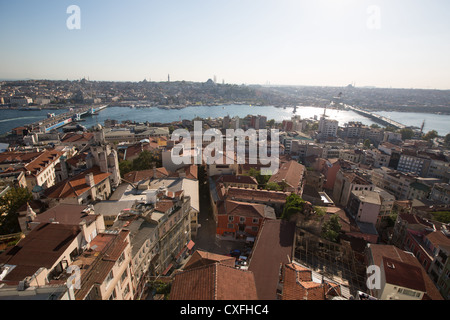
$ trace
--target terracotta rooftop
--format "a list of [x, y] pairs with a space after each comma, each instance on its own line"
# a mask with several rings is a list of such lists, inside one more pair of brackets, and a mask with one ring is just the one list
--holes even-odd
[[117, 233], [100, 233], [90, 242], [90, 250], [84, 252], [77, 261], [79, 263], [87, 262], [87, 271], [82, 269], [81, 278], [81, 289], [75, 292], [76, 299], [79, 300], [84, 298], [95, 284], [101, 285], [104, 281], [114, 265], [129, 244], [128, 240], [129, 230], [122, 230]]
[[286, 192], [266, 190], [258, 190], [242, 188], [230, 187], [227, 191], [228, 198], [233, 200], [233, 197], [242, 201], [253, 201], [251, 200], [265, 202], [285, 203], [287, 198], [290, 193]]
[[291, 187], [296, 189], [301, 187], [301, 185], [305, 171], [305, 167], [301, 164], [293, 160], [286, 163], [281, 163], [278, 172], [270, 177], [269, 182], [273, 182], [280, 183], [284, 181], [286, 183]]
[[196, 250], [185, 265], [183, 270], [187, 270], [207, 265], [218, 262], [234, 268], [236, 259], [233, 257], [212, 253], [205, 251], [200, 250]]
[[257, 185], [258, 183], [256, 179], [254, 177], [242, 175], [237, 176], [233, 175], [223, 175], [218, 178], [218, 182], [229, 183], [233, 183], [250, 184]]
[[26, 163], [36, 158], [40, 155], [44, 153], [42, 152], [24, 152], [8, 151], [6, 152], [0, 153], [0, 163], [19, 163], [23, 162]]
[[266, 212], [266, 206], [262, 204], [242, 202], [226, 200], [223, 209], [225, 210], [220, 212], [228, 215], [232, 215], [244, 217], [272, 218], [276, 218], [272, 211]]
[[170, 294], [170, 300], [258, 300], [257, 291], [255, 285], [255, 279], [252, 272], [238, 269], [233, 266], [228, 266], [217, 262], [185, 271], [175, 275]]
[[68, 204], [58, 204], [58, 205], [49, 209], [42, 213], [38, 214], [34, 220], [36, 222], [46, 223], [50, 221], [50, 219], [54, 219], [56, 222], [67, 225], [74, 225], [78, 226], [81, 221], [85, 220], [87, 224], [89, 224], [97, 219], [97, 216], [94, 214], [90, 214], [86, 211], [88, 207], [84, 205]]
[[77, 226], [49, 223], [44, 223], [36, 227], [24, 238], [12, 248], [0, 254], [0, 264], [8, 264], [17, 266], [2, 280], [17, 282], [24, 280], [25, 277], [33, 275], [39, 268], [43, 267], [50, 269], [61, 256], [67, 248], [75, 239], [80, 232], [80, 228]]
[[381, 267], [382, 262], [384, 257], [400, 261], [420, 268], [422, 275], [426, 288], [426, 294], [423, 299], [425, 300], [429, 299], [436, 300], [443, 300], [441, 295], [423, 267], [421, 265], [417, 258], [409, 253], [402, 250], [392, 245], [370, 244], [368, 248], [373, 258], [374, 264]]
[[133, 145], [127, 147], [125, 154], [125, 159], [129, 159], [138, 155], [142, 152], [145, 151], [149, 151], [151, 152], [159, 148], [159, 143], [152, 139], [149, 139], [150, 142], [140, 142]]
[[427, 290], [425, 284], [423, 276], [421, 270], [421, 268], [401, 261], [383, 256], [382, 261], [386, 279], [386, 283], [424, 292]]
[[56, 199], [65, 198], [72, 198], [80, 196], [84, 193], [91, 189], [87, 184], [85, 176], [91, 173], [94, 175], [94, 182], [96, 185], [108, 178], [112, 173], [107, 173], [101, 172], [99, 166], [95, 166], [71, 178], [65, 180], [45, 190], [44, 193], [47, 198], [52, 198]]
[[257, 238], [254, 245], [252, 257], [250, 261], [249, 268], [254, 274], [259, 299], [266, 300], [276, 300], [276, 293], [279, 277], [280, 264], [290, 263], [289, 259], [292, 257], [293, 244], [294, 238], [295, 224], [282, 220], [278, 219], [276, 220], [266, 220], [263, 225]]
[[75, 132], [71, 132], [66, 134], [65, 134], [61, 140], [61, 142], [65, 143], [82, 142], [87, 142], [91, 141], [94, 137], [94, 134], [90, 132], [77, 133]]
[[128, 173], [124, 175], [123, 179], [129, 182], [136, 183], [137, 183], [144, 180], [153, 179], [157, 179], [164, 178], [169, 176], [169, 172], [163, 167], [159, 168], [151, 169], [146, 170], [134, 171]]

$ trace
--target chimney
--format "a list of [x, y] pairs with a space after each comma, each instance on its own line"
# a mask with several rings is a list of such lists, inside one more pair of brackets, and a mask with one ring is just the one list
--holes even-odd
[[86, 220], [83, 219], [79, 224], [82, 234], [82, 235], [86, 240], [87, 243], [89, 241], [87, 241], [88, 239], [88, 235], [85, 233], [87, 232], [86, 227]]
[[86, 183], [89, 187], [93, 187], [95, 184], [94, 177], [93, 173], [90, 173], [85, 176], [86, 182]]

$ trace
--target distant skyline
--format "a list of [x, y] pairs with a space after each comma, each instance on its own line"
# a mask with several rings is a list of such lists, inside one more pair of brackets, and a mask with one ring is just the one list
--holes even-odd
[[[75, 80], [85, 78], [95, 81], [166, 81], [169, 73], [171, 81], [184, 81], [204, 82], [215, 77], [218, 83], [320, 86], [344, 86], [353, 83], [358, 87], [450, 89], [450, 0], [245, 0], [193, 0], [189, 1], [109, 0], [74, 0], [42, 1], [20, 0], [14, 1], [0, 0], [0, 39], [2, 46], [0, 65], [0, 79], [26, 79]], [[80, 29], [68, 29], [67, 22], [72, 16], [66, 9], [73, 4], [80, 8]]]

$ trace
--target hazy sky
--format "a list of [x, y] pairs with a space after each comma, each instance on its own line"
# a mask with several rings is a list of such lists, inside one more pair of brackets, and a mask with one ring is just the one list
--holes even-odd
[[[450, 89], [450, 1], [446, 0], [201, 0], [106, 0], [50, 0], [46, 1], [0, 0], [0, 79], [79, 79], [85, 77], [93, 80], [140, 81], [144, 79], [155, 81], [165, 81], [169, 73], [172, 80], [205, 81], [216, 76], [219, 83], [224, 79], [226, 83], [316, 85], [344, 86], [350, 83], [361, 86]], [[70, 30], [65, 23], [71, 15], [66, 12], [70, 4], [80, 7], [80, 29]]]

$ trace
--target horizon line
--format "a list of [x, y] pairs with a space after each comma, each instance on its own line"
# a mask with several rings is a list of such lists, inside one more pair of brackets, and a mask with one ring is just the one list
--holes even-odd
[[[338, 88], [343, 88], [350, 87], [364, 89], [388, 89], [411, 90], [419, 90], [442, 91], [450, 91], [450, 88], [444, 89], [435, 88], [427, 87], [429, 88], [419, 87], [393, 87], [368, 85], [362, 86], [357, 86], [352, 83], [345, 85], [340, 86], [336, 85], [293, 84], [271, 84], [269, 81], [269, 84], [265, 83], [264, 84], [258, 83], [229, 83], [225, 82], [224, 85], [238, 85], [251, 86], [274, 87], [315, 87]], [[111, 82], [124, 83], [128, 82], [133, 83], [139, 83], [145, 81], [153, 83], [174, 83], [179, 82], [204, 83], [209, 80], [213, 81], [212, 77], [203, 82], [199, 81], [187, 80], [176, 80], [166, 81], [162, 80], [158, 81], [144, 79], [139, 81], [135, 80], [92, 80], [85, 78], [73, 79], [57, 79], [35, 78], [0, 78], [0, 81], [4, 82], [7, 81], [11, 82], [22, 81], [67, 81], [72, 82], [84, 80], [91, 82]], [[215, 84], [222, 85], [222, 82], [215, 82]]]

